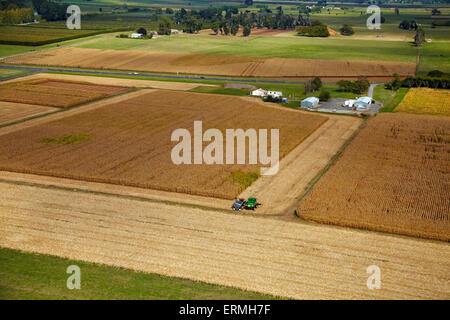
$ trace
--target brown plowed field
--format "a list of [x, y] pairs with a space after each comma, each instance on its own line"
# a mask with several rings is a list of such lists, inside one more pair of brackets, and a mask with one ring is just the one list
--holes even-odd
[[449, 241], [450, 237], [450, 119], [446, 117], [399, 114], [381, 114], [369, 121], [367, 125], [351, 143], [337, 162], [314, 187], [311, 192], [300, 204], [297, 210], [299, 217], [323, 223], [326, 223]]
[[[203, 210], [128, 199], [118, 196], [105, 196], [54, 188], [29, 186], [0, 182], [0, 246], [15, 249], [54, 255], [148, 272], [224, 285], [296, 299], [449, 299], [450, 250], [448, 244], [319, 225], [310, 225]], [[377, 265], [381, 271], [381, 290], [369, 290], [366, 285], [369, 274], [365, 270], [372, 265]], [[89, 281], [87, 276], [82, 282], [82, 290], [87, 290]]]
[[193, 89], [199, 86], [209, 86], [216, 87], [216, 85], [212, 85], [195, 83], [164, 81], [142, 80], [131, 79], [113, 78], [94, 76], [68, 75], [61, 74], [34, 74], [32, 75], [6, 81], [3, 83], [9, 83], [20, 82], [26, 80], [30, 80], [41, 79], [55, 81], [74, 82], [86, 84], [91, 84], [109, 87], [149, 87], [159, 89], [180, 90], [185, 91]]
[[329, 60], [272, 58], [216, 55], [186, 54], [180, 53], [152, 53], [143, 51], [123, 50], [106, 50], [68, 47], [6, 59], [5, 62], [11, 63], [88, 68], [128, 70], [177, 73], [233, 76], [267, 77], [278, 78], [282, 77], [297, 78], [318, 76], [331, 78], [336, 77], [349, 78], [363, 76], [374, 78], [390, 77], [395, 73], [404, 76], [414, 75], [416, 66], [414, 63], [349, 61]]
[[94, 100], [123, 92], [130, 89], [125, 87], [106, 86], [58, 80], [35, 79], [33, 80], [11, 82], [0, 85], [0, 101], [13, 102], [19, 103], [40, 105], [54, 107], [65, 108]]
[[33, 116], [46, 113], [57, 110], [57, 109], [49, 107], [19, 103], [6, 102], [0, 101], [0, 125], [3, 124], [27, 118]]
[[[325, 122], [327, 117], [299, 112], [295, 112], [260, 104], [259, 100], [229, 96], [155, 90], [140, 94], [119, 103], [106, 104], [102, 107], [79, 113], [40, 125], [36, 125], [0, 136], [0, 168], [4, 170], [126, 185], [230, 199], [237, 195], [243, 190], [243, 186], [233, 179], [233, 174], [239, 171], [244, 173], [259, 172], [259, 165], [174, 165], [171, 159], [171, 150], [177, 144], [170, 141], [171, 133], [177, 128], [186, 128], [192, 133], [194, 120], [203, 120], [203, 132], [209, 128], [216, 128], [223, 132], [227, 129], [248, 128], [280, 129], [280, 158], [287, 154]], [[42, 145], [42, 139], [57, 137], [67, 135], [89, 134], [93, 138], [76, 144], [49, 146]]]

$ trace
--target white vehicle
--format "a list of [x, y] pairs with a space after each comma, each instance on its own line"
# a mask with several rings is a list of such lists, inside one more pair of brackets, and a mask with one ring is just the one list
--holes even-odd
[[348, 100], [346, 100], [342, 106], [344, 107], [351, 108], [349, 109], [353, 108], [353, 106], [356, 100], [352, 99]]

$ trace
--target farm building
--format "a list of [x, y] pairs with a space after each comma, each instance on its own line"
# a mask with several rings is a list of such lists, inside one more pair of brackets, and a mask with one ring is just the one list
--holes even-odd
[[139, 39], [143, 38], [143, 34], [139, 33], [132, 33], [130, 37], [134, 39]]
[[275, 98], [280, 98], [282, 96], [282, 92], [280, 91], [269, 91], [268, 90], [267, 95], [272, 97]]
[[367, 110], [370, 106], [372, 102], [372, 98], [368, 97], [360, 97], [355, 101], [353, 105], [356, 107], [356, 110]]
[[261, 88], [254, 90], [251, 92], [252, 97], [253, 96], [266, 97], [268, 95], [268, 91], [265, 90]]
[[319, 99], [316, 97], [308, 97], [301, 101], [301, 107], [308, 108], [312, 108], [318, 105], [319, 103]]

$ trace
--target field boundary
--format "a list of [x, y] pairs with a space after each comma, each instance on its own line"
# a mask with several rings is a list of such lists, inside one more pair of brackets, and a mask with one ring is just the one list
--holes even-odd
[[[314, 186], [320, 179], [336, 162], [348, 146], [365, 126], [366, 126], [368, 119], [364, 119], [364, 121], [359, 127], [352, 135], [341, 147], [336, 153], [329, 161], [325, 167], [311, 180], [306, 188], [305, 192], [298, 198], [297, 205], [308, 195], [313, 188]], [[298, 218], [300, 218], [297, 213], [295, 209], [294, 215], [295, 214]]]
[[[78, 104], [65, 108], [52, 107], [58, 110], [56, 110], [41, 114], [36, 115], [13, 121], [2, 124], [0, 124], [0, 129], [6, 127], [20, 124], [28, 121], [42, 118], [51, 115], [63, 112], [65, 112], [82, 107], [86, 105], [103, 101], [108, 99], [113, 98], [130, 93], [140, 90], [139, 88], [130, 88], [130, 89], [114, 94], [96, 99], [85, 102]], [[0, 135], [4, 134], [0, 130]], [[17, 79], [12, 79], [15, 80]]]

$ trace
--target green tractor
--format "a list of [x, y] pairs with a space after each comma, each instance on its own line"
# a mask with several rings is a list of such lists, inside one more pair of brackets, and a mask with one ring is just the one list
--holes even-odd
[[262, 204], [258, 203], [256, 198], [248, 198], [248, 199], [245, 203], [244, 207], [248, 210], [253, 210]]

